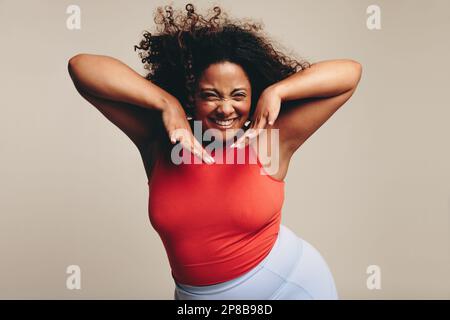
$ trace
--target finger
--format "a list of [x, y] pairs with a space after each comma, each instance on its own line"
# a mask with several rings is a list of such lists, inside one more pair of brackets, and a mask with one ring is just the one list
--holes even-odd
[[173, 128], [171, 128], [167, 130], [168, 135], [170, 140], [172, 144], [175, 144], [176, 142], [175, 132]]
[[250, 139], [253, 139], [260, 135], [265, 128], [268, 121], [266, 117], [262, 117], [258, 119], [258, 121], [254, 124], [253, 128], [252, 126], [253, 131], [251, 135]]
[[208, 153], [202, 146], [198, 140], [194, 138], [194, 147], [199, 156], [199, 158], [206, 162], [206, 163], [210, 164], [215, 162], [214, 158], [210, 155]]
[[267, 120], [269, 125], [272, 126], [277, 118], [279, 113], [279, 111], [275, 112], [273, 112], [268, 115]]
[[235, 143], [231, 144], [231, 148], [237, 147], [237, 146], [242, 144], [242, 142], [246, 140], [249, 135], [250, 134], [252, 133], [252, 129], [254, 125], [254, 120], [252, 120], [252, 124], [251, 124], [250, 128], [247, 129], [243, 134], [243, 135], [238, 138]]
[[186, 131], [186, 132], [183, 136], [181, 142], [186, 150], [187, 150], [195, 156], [201, 160], [204, 161], [209, 164], [214, 163], [214, 159], [204, 150], [202, 146], [199, 142], [194, 136], [191, 132]]
[[246, 145], [246, 142], [251, 140], [252, 136], [254, 135], [253, 130], [254, 129], [249, 128], [244, 134], [244, 135], [239, 138], [236, 142], [231, 145], [231, 147], [242, 148]]
[[185, 135], [184, 135], [180, 137], [180, 143], [184, 149], [195, 156], [199, 157], [200, 156], [198, 152], [194, 147], [193, 141], [188, 137]]
[[236, 141], [236, 142], [233, 143], [229, 146], [232, 148], [234, 148], [241, 144], [242, 144], [242, 142], [246, 137], [250, 129], [247, 129], [243, 134], [243, 135], [239, 137]]
[[267, 117], [262, 117], [258, 123], [256, 124], [255, 128], [256, 134], [255, 136], [260, 134], [265, 127], [266, 127], [267, 121]]
[[178, 141], [182, 142], [181, 141], [182, 137], [185, 135], [186, 131], [186, 129], [182, 128], [173, 128], [175, 129], [171, 130], [169, 137], [171, 142], [174, 144]]
[[191, 153], [192, 153], [201, 161], [206, 161], [203, 159], [203, 155], [201, 150], [194, 144], [192, 145], [191, 146]]
[[235, 147], [240, 148], [244, 147], [246, 145], [246, 141], [248, 141], [252, 138], [254, 134], [254, 130], [253, 128], [249, 128], [236, 142], [231, 145], [231, 147]]
[[215, 163], [215, 161], [213, 157], [205, 150], [203, 148], [203, 152], [202, 157], [206, 163], [211, 164]]
[[188, 146], [190, 152], [194, 154], [195, 156], [200, 157], [201, 154], [199, 152], [198, 148], [197, 148], [195, 143], [196, 139], [194, 138], [192, 134], [190, 134], [185, 137], [185, 138], [187, 142]]
[[244, 140], [242, 146], [241, 144], [241, 148], [245, 147], [247, 145], [259, 135], [262, 131], [266, 122], [264, 118], [260, 118], [254, 125], [251, 129], [251, 131], [248, 135], [248, 139]]
[[[172, 143], [176, 143], [178, 140], [180, 144], [181, 144], [183, 148], [196, 156], [200, 159], [202, 160], [202, 151], [195, 145], [196, 140], [198, 144], [198, 142], [189, 130], [180, 128], [175, 130], [170, 134], [170, 139]], [[211, 159], [207, 161], [211, 162]]]
[[243, 148], [247, 146], [251, 141], [252, 140], [258, 136], [264, 127], [265, 123], [265, 122], [264, 118], [259, 118], [254, 121], [252, 125], [236, 143], [235, 146], [238, 148]]
[[174, 131], [171, 131], [170, 135], [169, 135], [171, 143], [173, 144], [178, 143], [176, 142], [180, 140], [180, 135], [178, 131], [176, 130], [172, 130]]

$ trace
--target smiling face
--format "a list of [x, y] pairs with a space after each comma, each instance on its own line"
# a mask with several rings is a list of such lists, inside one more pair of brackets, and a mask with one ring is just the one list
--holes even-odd
[[200, 76], [197, 89], [195, 95], [195, 120], [202, 121], [202, 126], [203, 130], [212, 129], [217, 129], [221, 133], [220, 138], [224, 140], [233, 136], [237, 130], [242, 129], [249, 116], [251, 105], [251, 85], [247, 75], [244, 70], [240, 65], [228, 61], [211, 64]]

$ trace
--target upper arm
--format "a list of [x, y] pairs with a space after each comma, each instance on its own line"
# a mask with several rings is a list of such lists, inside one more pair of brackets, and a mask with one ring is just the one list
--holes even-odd
[[139, 151], [141, 151], [148, 146], [155, 136], [156, 122], [160, 116], [159, 111], [147, 109], [127, 103], [109, 100], [97, 97], [85, 92], [78, 90], [83, 97], [94, 106], [110, 121], [129, 137], [131, 141], [135, 144]]
[[273, 126], [279, 129], [279, 137], [284, 147], [286, 152], [292, 154], [297, 149], [316, 131], [352, 96], [355, 91], [361, 75], [361, 66], [355, 63], [354, 86], [350, 89], [338, 95], [330, 97], [317, 97], [284, 102], [279, 115]]

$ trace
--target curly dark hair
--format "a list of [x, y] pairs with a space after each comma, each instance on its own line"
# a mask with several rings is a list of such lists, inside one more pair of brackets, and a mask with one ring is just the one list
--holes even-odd
[[214, 6], [212, 16], [207, 19], [196, 13], [193, 5], [190, 3], [185, 6], [186, 12], [174, 11], [171, 6], [157, 7], [154, 19], [158, 31], [154, 34], [144, 30], [143, 37], [139, 44], [134, 46], [135, 51], [139, 49], [139, 54], [145, 69], [149, 70], [146, 78], [170, 93], [178, 99], [183, 106], [187, 114], [191, 114], [190, 109], [194, 107], [194, 97], [198, 79], [202, 72], [211, 64], [224, 61], [232, 62], [241, 66], [248, 75], [252, 88], [252, 94], [250, 116], [253, 114], [256, 103], [262, 91], [268, 86], [298, 71], [310, 67], [310, 63], [302, 59], [298, 61], [285, 55], [270, 44], [275, 42], [267, 35], [263, 33], [261, 24], [246, 19], [238, 20], [230, 20], [227, 16], [218, 6]]

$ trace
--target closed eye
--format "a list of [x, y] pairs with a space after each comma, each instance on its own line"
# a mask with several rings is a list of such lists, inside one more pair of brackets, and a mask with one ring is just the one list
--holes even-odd
[[203, 94], [203, 96], [208, 97], [217, 97], [217, 95], [211, 94], [205, 93], [207, 94]]
[[218, 96], [213, 94], [211, 94], [205, 93], [200, 96], [204, 99], [215, 99], [217, 98], [218, 100]]
[[241, 93], [242, 94], [237, 94], [232, 97], [239, 99], [237, 100], [243, 100], [246, 96], [245, 94]]
[[[216, 95], [211, 93], [204, 93], [200, 96], [202, 96], [202, 98], [215, 98], [219, 99], [220, 98]], [[246, 97], [246, 94], [242, 93], [238, 93], [240, 94], [236, 94], [232, 97], [237, 97], [241, 99]]]

